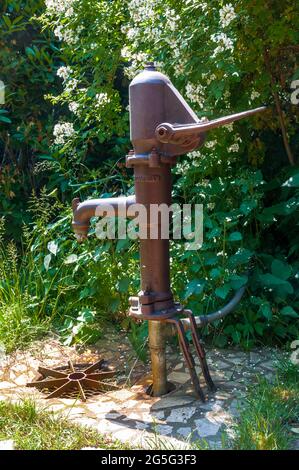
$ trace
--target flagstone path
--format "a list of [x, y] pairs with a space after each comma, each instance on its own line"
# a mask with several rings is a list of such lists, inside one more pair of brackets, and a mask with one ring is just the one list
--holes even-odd
[[[114, 439], [130, 443], [133, 447], [156, 448], [165, 445], [178, 449], [188, 447], [188, 443], [197, 441], [211, 448], [220, 448], [224, 428], [230, 432], [230, 428], [245, 395], [247, 386], [255, 381], [258, 375], [270, 378], [273, 374], [274, 363], [280, 353], [270, 349], [265, 349], [246, 352], [235, 350], [224, 350], [208, 349], [207, 356], [212, 376], [217, 386], [217, 392], [208, 394], [204, 382], [201, 382], [207, 394], [207, 401], [203, 403], [194, 397], [189, 376], [185, 369], [180, 352], [174, 345], [170, 347], [168, 357], [169, 373], [168, 380], [175, 385], [175, 390], [163, 398], [152, 398], [145, 393], [150, 381], [149, 366], [138, 361], [125, 334], [111, 331], [93, 347], [81, 351], [73, 347], [62, 346], [54, 337], [37, 343], [29, 350], [0, 358], [0, 400], [18, 401], [31, 396], [40, 405], [68, 417], [73, 422], [92, 427], [105, 434], [111, 434]], [[118, 382], [121, 386], [119, 390], [91, 397], [83, 404], [79, 399], [59, 398], [45, 400], [42, 393], [34, 389], [26, 387], [26, 383], [34, 379], [39, 365], [50, 367], [65, 365], [70, 358], [75, 362], [95, 362], [99, 357], [103, 357], [119, 371]]]

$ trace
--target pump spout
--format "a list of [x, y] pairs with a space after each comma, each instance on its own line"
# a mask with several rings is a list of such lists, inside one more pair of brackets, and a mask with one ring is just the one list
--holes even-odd
[[72, 200], [73, 217], [72, 226], [78, 241], [80, 242], [87, 238], [87, 234], [90, 226], [90, 218], [98, 216], [103, 216], [114, 217], [112, 216], [127, 217], [127, 208], [136, 202], [135, 195], [129, 197], [124, 196], [113, 198], [108, 198], [92, 199], [81, 202], [78, 197]]

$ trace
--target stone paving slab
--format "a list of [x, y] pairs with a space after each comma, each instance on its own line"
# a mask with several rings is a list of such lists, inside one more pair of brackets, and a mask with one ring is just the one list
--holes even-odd
[[[175, 390], [163, 398], [152, 398], [145, 393], [150, 381], [150, 366], [137, 360], [126, 337], [112, 332], [105, 336], [110, 340], [102, 340], [94, 347], [81, 351], [73, 347], [65, 347], [53, 338], [37, 343], [28, 351], [18, 352], [2, 361], [0, 368], [0, 400], [10, 400], [14, 403], [30, 396], [41, 406], [60, 414], [79, 424], [92, 427], [123, 442], [129, 442], [135, 447], [151, 448], [163, 445], [178, 449], [187, 448], [190, 442], [203, 439], [211, 448], [220, 448], [223, 431], [229, 428], [238, 413], [238, 408], [246, 392], [246, 387], [254, 382], [257, 376], [272, 374], [274, 361], [280, 353], [270, 349], [256, 350], [248, 353], [241, 351], [208, 349], [207, 354], [212, 376], [218, 390], [214, 393], [208, 393], [202, 378], [201, 384], [206, 393], [207, 400], [204, 404], [194, 396], [189, 375], [185, 368], [180, 352], [172, 347], [169, 351], [169, 379], [175, 386]], [[121, 371], [120, 378], [121, 389], [92, 397], [85, 402], [67, 398], [58, 398], [45, 400], [42, 393], [25, 385], [35, 377], [38, 366], [53, 367], [66, 364], [69, 359], [81, 362], [94, 362], [102, 356]]]

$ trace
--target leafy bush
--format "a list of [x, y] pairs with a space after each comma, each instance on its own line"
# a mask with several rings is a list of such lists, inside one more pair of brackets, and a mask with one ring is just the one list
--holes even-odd
[[58, 86], [58, 81], [55, 77], [55, 66], [57, 49], [48, 31], [42, 32], [40, 26], [31, 18], [41, 12], [44, 4], [43, 0], [18, 0], [8, 1], [4, 0], [0, 6], [0, 60], [1, 64], [0, 79], [5, 85], [5, 104], [0, 106], [0, 178], [2, 195], [0, 205], [0, 215], [5, 215], [7, 222], [7, 231], [16, 238], [20, 236], [22, 223], [30, 221], [26, 209], [26, 203], [33, 187], [37, 190], [46, 182], [46, 165], [40, 166], [39, 157], [47, 152], [50, 144], [50, 137], [55, 115], [52, 106], [44, 101], [44, 94], [49, 93]]
[[[254, 1], [211, 2], [196, 1], [176, 2], [171, 0], [150, 2], [132, 0], [129, 4], [130, 20], [125, 28], [128, 40], [124, 54], [129, 62], [128, 73], [131, 77], [145, 59], [155, 59], [191, 104], [198, 116], [215, 117], [268, 103], [268, 111], [249, 120], [237, 122], [210, 133], [208, 141], [202, 150], [192, 153], [175, 168], [175, 197], [182, 203], [204, 203], [204, 244], [198, 253], [185, 251], [182, 246], [173, 246], [173, 272], [178, 297], [184, 298], [196, 314], [215, 310], [247, 281], [246, 272], [249, 260], [254, 258], [255, 266], [248, 293], [234, 314], [208, 328], [207, 334], [213, 333], [216, 344], [223, 346], [230, 342], [249, 347], [255, 342], [283, 342], [298, 335], [298, 234], [296, 229], [298, 210], [298, 169], [294, 168], [295, 155], [298, 150], [298, 108], [291, 105], [289, 88], [297, 66], [298, 38], [297, 20], [293, 2]], [[293, 181], [289, 187], [285, 181]]]
[[[128, 151], [128, 134], [127, 91], [128, 81], [148, 59], [155, 60], [162, 71], [166, 72], [200, 117], [213, 117], [254, 107], [266, 102], [269, 106], [265, 113], [211, 132], [209, 139], [202, 149], [182, 158], [174, 170], [174, 199], [180, 203], [204, 203], [204, 245], [198, 252], [185, 251], [183, 243], [172, 244], [172, 272], [176, 296], [199, 314], [216, 309], [247, 281], [248, 260], [254, 259], [255, 267], [247, 293], [237, 311], [204, 331], [220, 346], [231, 343], [249, 347], [256, 343], [283, 343], [298, 335], [298, 236], [296, 228], [298, 209], [298, 171], [294, 157], [298, 149], [298, 109], [290, 103], [289, 88], [297, 67], [298, 39], [295, 6], [291, 0], [279, 3], [269, 0], [218, 2], [158, 0], [152, 1], [65, 0], [40, 2], [28, 2], [22, 11], [22, 21], [18, 17], [24, 2], [17, 0], [3, 3], [1, 41], [7, 46], [0, 52], [8, 65], [4, 69], [4, 79], [9, 85], [5, 109], [0, 108], [0, 137], [4, 159], [1, 176], [6, 197], [1, 201], [12, 231], [12, 217], [19, 223], [34, 218], [31, 251], [36, 268], [46, 285], [51, 285], [45, 316], [52, 316], [67, 341], [97, 337], [99, 319], [118, 318], [118, 312], [125, 312], [128, 292], [136, 293], [138, 281], [136, 245], [105, 243], [92, 239], [82, 246], [76, 244], [70, 230], [70, 201], [72, 196], [88, 197], [132, 192], [132, 180], [125, 169], [114, 164]], [[37, 213], [26, 212], [29, 185], [35, 187]], [[19, 155], [26, 155], [27, 168], [35, 170], [29, 175], [16, 163]], [[138, 334], [144, 340], [144, 327], [131, 329], [132, 341], [138, 346]], [[12, 44], [18, 37], [18, 28], [29, 40], [15, 49]], [[9, 79], [13, 62], [19, 80], [11, 83]], [[8, 149], [12, 149], [12, 163], [6, 164]], [[112, 157], [112, 163], [103, 165], [108, 156]]]

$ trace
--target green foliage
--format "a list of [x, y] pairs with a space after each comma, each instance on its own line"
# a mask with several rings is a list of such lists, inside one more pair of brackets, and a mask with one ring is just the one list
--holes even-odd
[[[257, 343], [285, 343], [298, 335], [298, 177], [298, 168], [293, 164], [299, 147], [298, 132], [298, 108], [290, 104], [290, 82], [294, 79], [298, 65], [298, 35], [296, 7], [291, 0], [279, 3], [268, 0], [219, 2], [152, 0], [99, 0], [28, 2], [16, 0], [2, 2], [0, 9], [1, 78], [7, 85], [5, 106], [0, 108], [1, 201], [0, 211], [8, 221], [8, 236], [19, 231], [23, 221], [31, 227], [31, 238], [25, 242], [29, 255], [23, 256], [23, 272], [30, 271], [29, 297], [35, 297], [33, 310], [42, 318], [52, 319], [66, 342], [95, 340], [101, 332], [102, 324], [113, 319], [130, 329], [130, 322], [123, 318], [129, 294], [138, 292], [138, 258], [136, 245], [125, 241], [101, 243], [93, 235], [82, 247], [76, 244], [70, 228], [71, 213], [69, 209], [72, 197], [112, 196], [133, 191], [131, 176], [115, 162], [124, 157], [129, 145], [128, 132], [127, 94], [128, 80], [150, 59], [156, 61], [159, 69], [167, 73], [198, 115], [210, 118], [258, 106], [265, 102], [269, 105], [267, 112], [211, 132], [205, 147], [181, 159], [174, 169], [174, 201], [181, 203], [202, 203], [204, 207], [204, 243], [199, 251], [187, 251], [183, 243], [171, 243], [172, 273], [176, 297], [199, 314], [216, 310], [247, 282], [249, 261], [254, 260], [254, 269], [244, 298], [236, 311], [224, 320], [210, 326], [204, 331], [217, 345], [240, 344], [245, 348]], [[133, 326], [130, 331], [131, 339], [142, 356], [146, 332], [144, 327]]]
[[[51, 297], [47, 304], [48, 309], [47, 314], [54, 320], [54, 324], [59, 331], [65, 344], [70, 344], [74, 342], [94, 342], [100, 335], [105, 322], [117, 320], [121, 322], [128, 307], [128, 295], [134, 292], [133, 286], [137, 290], [136, 277], [137, 269], [134, 245], [116, 244], [111, 241], [100, 243], [94, 235], [95, 225], [92, 226], [90, 240], [84, 244], [77, 244], [71, 228], [71, 212], [69, 208], [59, 210], [59, 218], [49, 223], [44, 219], [42, 214], [48, 214], [49, 199], [47, 195], [45, 202], [46, 211], [42, 207], [41, 198], [32, 201], [31, 211], [36, 213], [35, 206], [39, 212], [34, 224], [34, 240], [32, 240], [31, 251], [34, 261], [45, 282], [54, 287]], [[53, 209], [56, 203], [50, 200]]]
[[[8, 351], [25, 345], [39, 334], [54, 326], [60, 333], [65, 344], [94, 342], [98, 339], [106, 322], [117, 320], [122, 323], [128, 304], [128, 295], [135, 292], [138, 286], [135, 246], [131, 245], [129, 249], [124, 245], [119, 245], [109, 241], [100, 245], [95, 237], [85, 244], [79, 245], [76, 241], [71, 228], [71, 212], [69, 208], [64, 208], [55, 194], [51, 195], [42, 190], [38, 199], [34, 194], [30, 202], [30, 210], [34, 221], [31, 227], [24, 227], [24, 247], [19, 255], [14, 244], [5, 246], [2, 241], [0, 256], [1, 287], [0, 294], [0, 341], [4, 342]], [[54, 216], [59, 212], [59, 218]]]
[[50, 144], [51, 131], [54, 115], [52, 107], [44, 101], [44, 95], [55, 89], [57, 82], [55, 78], [55, 66], [57, 49], [48, 32], [41, 32], [40, 26], [32, 19], [33, 15], [40, 13], [44, 5], [43, 0], [31, 0], [27, 1], [19, 0], [8, 1], [3, 0], [0, 7], [0, 61], [1, 65], [0, 80], [5, 84], [5, 104], [0, 106], [0, 182], [2, 195], [0, 205], [0, 216], [5, 216], [8, 223], [8, 231], [16, 237], [20, 236], [20, 229], [23, 222], [28, 222], [29, 218], [25, 210], [27, 201], [33, 186], [36, 190], [45, 183], [45, 169], [37, 176], [37, 165], [40, 155], [46, 153]]
[[290, 103], [290, 86], [298, 61], [298, 35], [296, 7], [292, 1], [280, 3], [269, 1], [244, 2], [192, 1], [180, 2], [168, 0], [151, 2], [129, 1], [130, 21], [125, 30], [129, 39], [125, 54], [128, 60], [129, 75], [133, 75], [145, 59], [156, 60], [159, 68], [166, 72], [199, 116], [214, 117], [258, 106], [266, 102], [269, 108], [264, 114], [210, 132], [208, 141], [202, 149], [182, 158], [174, 170], [175, 184], [174, 197], [180, 203], [202, 203], [204, 207], [204, 229], [203, 246], [198, 252], [188, 251], [177, 244], [172, 246], [173, 273], [177, 297], [185, 300], [196, 315], [216, 310], [231, 297], [236, 290], [246, 283], [248, 263], [254, 259], [254, 268], [245, 297], [236, 311], [224, 320], [208, 327], [204, 334], [212, 335], [218, 347], [232, 343], [250, 347], [255, 343], [283, 343], [298, 336], [298, 237], [297, 222], [298, 212], [297, 169], [294, 165], [294, 156], [298, 150], [298, 109]]
[[[57, 74], [60, 79], [62, 89], [47, 95], [48, 100], [53, 103], [55, 108], [60, 110], [59, 118], [53, 130], [54, 136], [53, 142], [56, 156], [59, 160], [76, 156], [77, 164], [84, 162], [93, 162], [97, 164], [106, 158], [107, 143], [109, 143], [109, 153], [118, 157], [128, 149], [123, 145], [128, 143], [126, 132], [128, 128], [128, 115], [126, 108], [127, 81], [123, 82], [124, 78], [121, 71], [121, 51], [125, 38], [121, 28], [126, 16], [126, 3], [120, 0], [110, 1], [98, 1], [84, 0], [79, 2], [74, 0], [70, 5], [66, 2], [62, 2], [63, 6], [57, 9], [54, 2], [46, 2], [48, 7], [39, 19], [44, 29], [53, 30], [54, 35], [61, 40], [60, 49], [60, 60]], [[70, 131], [65, 131], [65, 124]]]
[[4, 346], [6, 351], [10, 352], [15, 349], [24, 347], [34, 339], [39, 337], [47, 332], [49, 328], [49, 323], [44, 314], [49, 296], [50, 286], [44, 286], [44, 281], [42, 275], [35, 267], [33, 258], [29, 249], [27, 249], [20, 254], [18, 252], [14, 242], [4, 243], [3, 238], [4, 226], [3, 219], [1, 219], [0, 236], [0, 341]]

